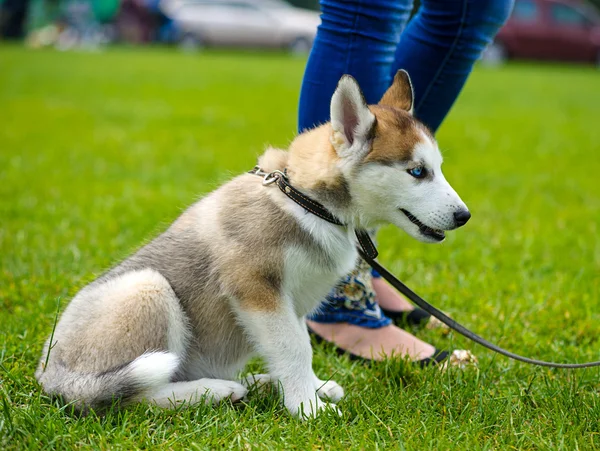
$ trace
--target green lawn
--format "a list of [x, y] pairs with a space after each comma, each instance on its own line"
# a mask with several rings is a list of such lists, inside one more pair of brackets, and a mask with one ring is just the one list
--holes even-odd
[[[305, 61], [282, 55], [216, 53], [185, 55], [165, 50], [117, 50], [96, 54], [27, 51], [17, 47], [0, 48], [0, 449], [49, 448], [131, 449], [136, 448], [189, 449], [553, 449], [600, 449], [599, 369], [576, 371], [542, 369], [509, 361], [455, 336], [427, 330], [415, 333], [441, 348], [470, 348], [480, 359], [479, 370], [440, 372], [434, 368], [419, 370], [401, 361], [388, 361], [368, 367], [336, 356], [328, 347], [315, 350], [316, 374], [338, 380], [348, 393], [339, 404], [344, 417], [325, 416], [306, 424], [291, 418], [280, 406], [276, 396], [253, 394], [245, 405], [196, 408], [178, 411], [139, 406], [101, 416], [74, 417], [41, 393], [33, 375], [43, 342], [51, 331], [58, 299], [62, 308], [80, 287], [166, 227], [186, 206], [233, 175], [251, 168], [267, 143], [284, 147], [294, 135], [298, 93]], [[545, 359], [576, 362], [600, 358], [600, 74], [594, 68], [522, 65], [513, 65], [500, 69], [477, 69], [438, 137], [445, 156], [445, 175], [470, 207], [474, 217], [465, 228], [452, 233], [442, 246], [417, 243], [398, 230], [387, 228], [380, 234], [381, 261], [425, 297], [488, 338], [516, 352]]]

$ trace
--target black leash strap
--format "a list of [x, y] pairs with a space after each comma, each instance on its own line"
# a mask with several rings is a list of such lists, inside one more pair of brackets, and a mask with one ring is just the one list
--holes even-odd
[[[503, 349], [472, 332], [423, 299], [393, 275], [374, 259], [379, 254], [366, 230], [356, 229], [355, 233], [359, 244], [357, 248], [361, 257], [387, 281], [396, 289], [418, 306], [457, 332], [469, 339], [493, 351], [512, 359], [526, 363], [545, 367], [574, 369], [600, 366], [600, 361], [577, 364], [559, 363], [548, 362], [524, 357]], [[257, 165], [250, 173], [263, 177], [263, 185], [268, 185], [276, 183], [280, 190], [296, 203], [311, 213], [331, 223], [341, 226], [345, 225], [321, 204], [310, 198], [291, 186], [285, 171], [263, 172]]]
[[510, 358], [516, 360], [530, 364], [548, 367], [574, 369], [600, 366], [600, 361], [577, 364], [560, 363], [548, 362], [535, 359], [527, 358], [503, 349], [472, 332], [427, 302], [394, 276], [384, 267], [376, 261], [358, 249], [360, 256], [374, 269], [397, 290], [407, 297], [415, 304], [457, 332], [469, 339], [493, 351]]

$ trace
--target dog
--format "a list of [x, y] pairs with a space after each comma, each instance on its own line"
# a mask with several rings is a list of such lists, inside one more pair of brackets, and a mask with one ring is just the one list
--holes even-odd
[[[400, 70], [378, 104], [368, 106], [357, 82], [347, 74], [341, 78], [330, 101], [331, 121], [297, 136], [286, 151], [269, 148], [257, 162], [263, 171], [285, 171], [291, 185], [329, 210], [343, 225], [331, 224], [296, 204], [274, 185], [263, 184], [262, 178], [248, 172], [233, 179], [188, 208], [165, 232], [75, 294], [57, 323], [52, 337], [46, 342], [36, 376], [46, 393], [57, 396], [84, 412], [120, 403], [148, 402], [164, 407], [242, 399], [251, 383], [276, 383], [288, 412], [303, 419], [312, 417], [329, 408], [339, 413], [335, 404], [345, 393], [335, 381], [319, 379], [312, 370], [312, 351], [304, 316], [317, 308], [330, 289], [357, 264], [355, 229], [366, 229], [392, 223], [420, 241], [432, 243], [444, 240], [445, 232], [463, 225], [470, 217], [469, 210], [441, 172], [442, 157], [435, 140], [427, 127], [413, 117], [414, 92], [408, 74]], [[265, 359], [269, 373], [234, 381], [254, 353]]]

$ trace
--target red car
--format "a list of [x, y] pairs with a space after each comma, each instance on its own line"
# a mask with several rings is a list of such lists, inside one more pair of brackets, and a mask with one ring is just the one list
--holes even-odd
[[498, 63], [510, 58], [523, 59], [591, 62], [600, 65], [600, 18], [596, 11], [586, 4], [580, 1], [568, 0], [516, 0], [512, 15], [505, 26], [499, 32], [493, 44], [488, 47], [483, 56], [484, 62], [493, 63]]

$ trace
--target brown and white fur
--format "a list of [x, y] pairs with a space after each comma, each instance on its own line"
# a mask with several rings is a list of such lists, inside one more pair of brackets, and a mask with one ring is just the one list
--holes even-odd
[[[60, 396], [82, 410], [110, 405], [115, 400], [126, 402], [146, 401], [162, 406], [243, 398], [248, 388], [234, 380], [254, 353], [264, 357], [270, 374], [255, 377], [259, 382], [274, 381], [280, 389], [285, 407], [295, 416], [313, 416], [343, 396], [343, 390], [336, 382], [320, 380], [312, 371], [312, 351], [303, 316], [315, 309], [334, 284], [357, 264], [354, 229], [374, 227], [387, 223], [395, 224], [417, 239], [428, 242], [443, 239], [443, 231], [458, 227], [456, 216], [467, 212], [466, 207], [441, 174], [441, 155], [432, 134], [412, 116], [413, 93], [408, 74], [401, 70], [378, 105], [368, 106], [355, 80], [347, 75], [341, 79], [331, 101], [331, 122], [297, 136], [287, 152], [270, 148], [258, 161], [264, 171], [287, 170], [292, 185], [328, 208], [348, 226], [336, 226], [309, 213], [285, 196], [275, 185], [264, 186], [259, 176], [244, 173], [192, 205], [161, 235], [83, 289], [73, 298], [58, 322], [52, 342], [47, 341], [36, 375], [47, 393]], [[407, 172], [418, 165], [426, 169], [427, 177], [417, 179]], [[422, 225], [410, 220], [402, 210], [410, 212]], [[436, 239], [423, 232], [435, 229]]]

